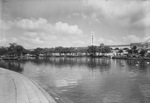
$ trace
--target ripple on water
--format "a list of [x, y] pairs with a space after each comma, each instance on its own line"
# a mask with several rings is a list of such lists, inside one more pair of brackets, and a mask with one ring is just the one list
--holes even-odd
[[150, 95], [150, 84], [141, 84], [143, 85], [139, 85], [140, 90], [142, 93], [144, 97], [148, 97], [149, 99]]
[[137, 76], [137, 74], [133, 72], [130, 72], [129, 74], [129, 78], [130, 76], [132, 78]]
[[121, 103], [122, 97], [120, 92], [112, 91], [110, 91], [106, 93], [104, 98], [103, 99], [103, 103]]

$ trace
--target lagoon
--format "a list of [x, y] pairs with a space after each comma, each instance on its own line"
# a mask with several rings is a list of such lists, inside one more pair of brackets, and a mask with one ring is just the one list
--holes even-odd
[[51, 58], [31, 58], [27, 60], [12, 60], [0, 61], [0, 67], [12, 70], [20, 73], [31, 79], [36, 82], [54, 97], [55, 100], [59, 103], [150, 103], [150, 61], [128, 60], [113, 60], [109, 58], [97, 58], [81, 57], [83, 58], [77, 57], [73, 58], [61, 57], [53, 57]]

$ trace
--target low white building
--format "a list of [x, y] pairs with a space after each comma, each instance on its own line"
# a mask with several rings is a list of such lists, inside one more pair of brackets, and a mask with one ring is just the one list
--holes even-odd
[[131, 43], [130, 46], [132, 49], [135, 45], [137, 48], [138, 49], [143, 49], [150, 50], [150, 42], [145, 43], [144, 44], [142, 43]]

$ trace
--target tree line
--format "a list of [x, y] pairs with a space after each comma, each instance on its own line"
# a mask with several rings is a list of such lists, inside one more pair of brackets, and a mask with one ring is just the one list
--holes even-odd
[[66, 55], [84, 55], [82, 54], [89, 55], [93, 55], [93, 56], [97, 54], [95, 53], [101, 54], [99, 53], [105, 54], [111, 52], [111, 48], [108, 46], [96, 46], [80, 47], [64, 47], [60, 46], [53, 48], [42, 48], [38, 47], [32, 50], [26, 49], [21, 45], [19, 45], [16, 43], [9, 43], [9, 46], [7, 47], [3, 47], [5, 46], [0, 47], [0, 55], [3, 56], [23, 56], [27, 54], [28, 54], [36, 56], [41, 56], [39, 55], [48, 56], [52, 56], [54, 54], [58, 54], [59, 56]]
[[16, 43], [9, 43], [9, 46], [7, 47], [3, 47], [5, 46], [0, 47], [0, 56], [4, 56], [15, 57], [25, 56], [26, 54], [34, 56], [52, 56], [57, 54], [57, 56], [84, 56], [82, 55], [89, 56], [103, 56], [107, 55], [107, 54], [112, 52], [112, 50], [114, 50], [118, 53], [122, 54], [124, 50], [125, 51], [128, 53], [128, 56], [133, 57], [139, 56], [144, 57], [147, 51], [143, 49], [139, 51], [138, 51], [137, 47], [134, 46], [133, 48], [129, 49], [130, 48], [125, 48], [121, 49], [117, 48], [113, 49], [108, 46], [103, 45], [97, 46], [91, 46], [93, 45], [86, 47], [64, 47], [60, 46], [53, 48], [42, 48], [38, 47], [32, 50], [26, 49], [21, 45], [19, 45]]

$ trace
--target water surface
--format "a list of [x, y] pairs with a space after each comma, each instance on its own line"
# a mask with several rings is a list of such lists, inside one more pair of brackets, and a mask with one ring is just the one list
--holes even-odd
[[117, 60], [97, 58], [67, 58], [64, 57], [60, 58], [52, 58], [42, 59], [44, 58], [16, 61], [1, 61], [0, 66], [15, 71], [19, 72], [30, 78], [35, 81], [40, 85], [54, 97], [56, 101], [62, 103], [66, 102], [67, 103], [150, 103], [150, 62], [146, 61], [130, 60]]

